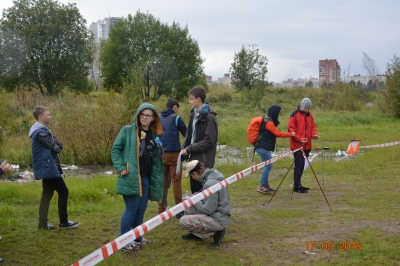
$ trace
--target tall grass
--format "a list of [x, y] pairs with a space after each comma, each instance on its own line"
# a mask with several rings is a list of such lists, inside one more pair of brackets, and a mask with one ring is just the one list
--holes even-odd
[[[269, 179], [270, 186], [279, 189], [273, 198], [256, 192], [261, 171], [251, 174], [229, 186], [232, 216], [221, 247], [212, 249], [209, 241], [198, 242], [182, 241], [181, 236], [185, 232], [174, 217], [144, 235], [154, 242], [133, 253], [117, 252], [101, 264], [108, 265], [340, 265], [398, 265], [400, 254], [399, 208], [400, 170], [399, 164], [400, 150], [398, 145], [384, 148], [362, 149], [355, 158], [337, 162], [327, 155], [322, 169], [322, 158], [317, 158], [310, 168], [303, 173], [303, 184], [312, 188], [308, 194], [292, 194], [293, 173], [290, 169], [292, 158], [285, 158], [275, 163]], [[3, 238], [0, 244], [0, 256], [5, 259], [7, 265], [70, 265], [118, 237], [120, 218], [124, 208], [122, 197], [115, 194], [116, 175], [87, 178], [65, 178], [70, 191], [68, 208], [69, 219], [81, 222], [81, 226], [75, 230], [50, 232], [37, 230], [38, 210], [41, 193], [41, 181], [23, 184], [0, 182], [0, 231]], [[216, 110], [219, 127], [219, 143], [238, 148], [242, 153], [242, 161], [217, 164], [216, 168], [228, 177], [250, 166], [247, 154], [248, 144], [244, 134], [252, 116], [265, 114], [270, 104], [279, 103], [282, 107], [279, 130], [286, 131], [288, 117], [303, 97], [311, 97], [313, 104], [312, 112], [321, 138], [313, 142], [313, 146], [327, 146], [334, 152], [346, 149], [350, 139], [362, 139], [361, 145], [376, 144], [399, 140], [400, 125], [397, 120], [388, 118], [376, 108], [355, 105], [359, 110], [335, 110], [335, 99], [349, 100], [335, 97], [332, 104], [321, 95], [331, 94], [337, 96], [334, 91], [319, 91], [311, 89], [268, 89], [259, 100], [260, 105], [253, 105], [246, 95], [224, 87], [210, 86], [208, 93], [212, 101], [211, 106]], [[56, 99], [31, 100], [33, 104], [49, 105], [53, 114], [52, 130], [65, 144], [63, 163], [107, 162], [105, 149], [122, 125], [131, 123], [134, 111], [134, 103], [126, 103], [127, 96], [111, 93], [98, 92], [88, 96], [65, 95]], [[29, 160], [30, 144], [26, 132], [20, 135], [11, 130], [5, 122], [3, 126], [5, 139], [0, 148], [0, 157], [7, 159], [12, 163]], [[58, 223], [56, 194], [51, 202], [49, 221], [54, 224]], [[187, 123], [191, 108], [186, 99], [181, 101], [180, 115]], [[362, 244], [362, 249], [339, 250], [341, 242], [358, 242]], [[157, 215], [157, 202], [150, 202], [145, 215], [145, 221]], [[277, 148], [289, 148], [289, 139], [278, 139]], [[307, 242], [315, 242], [314, 254], [305, 254]], [[155, 105], [158, 110], [164, 109], [167, 97], [162, 97]], [[182, 178], [183, 191], [189, 190], [189, 179]], [[320, 184], [333, 211], [331, 211], [320, 189]], [[98, 138], [100, 143], [89, 147], [88, 143]], [[329, 250], [322, 246], [329, 242], [335, 247]], [[173, 196], [170, 190], [167, 201], [173, 203]], [[13, 100], [14, 95], [0, 96]], [[225, 93], [229, 93], [232, 101], [227, 100]], [[122, 103], [131, 106], [124, 110]], [[28, 116], [30, 108], [21, 116]], [[256, 154], [255, 160], [260, 163], [260, 158]], [[90, 153], [89, 149], [93, 149], [98, 152]]]

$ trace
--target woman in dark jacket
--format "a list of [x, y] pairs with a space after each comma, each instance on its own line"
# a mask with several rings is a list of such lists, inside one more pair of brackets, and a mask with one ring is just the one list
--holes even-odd
[[[268, 110], [267, 114], [264, 118], [260, 131], [260, 136], [259, 141], [255, 144], [256, 151], [260, 156], [263, 162], [273, 159], [272, 158], [271, 152], [275, 150], [276, 137], [282, 138], [293, 137], [297, 134], [294, 132], [280, 132], [278, 128], [279, 122], [278, 120], [281, 108], [279, 105], [271, 105]], [[269, 163], [269, 164], [265, 166], [262, 172], [260, 180], [260, 184], [257, 189], [258, 192], [263, 193], [268, 193], [276, 191], [270, 187], [268, 181], [269, 173], [273, 167], [273, 163]]]

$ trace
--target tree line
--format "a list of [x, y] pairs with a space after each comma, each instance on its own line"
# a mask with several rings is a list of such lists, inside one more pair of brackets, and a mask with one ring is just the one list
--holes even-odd
[[[203, 67], [204, 60], [197, 42], [189, 33], [188, 26], [183, 27], [174, 21], [171, 25], [162, 22], [149, 13], [137, 12], [117, 22], [111, 27], [108, 39], [98, 43], [94, 40], [92, 32], [86, 27], [86, 23], [75, 4], [64, 4], [51, 0], [15, 0], [12, 7], [4, 10], [0, 21], [0, 87], [8, 91], [15, 91], [21, 89], [38, 91], [43, 95], [52, 96], [60, 93], [67, 89], [76, 92], [88, 92], [94, 88], [98, 88], [101, 79], [104, 88], [111, 91], [119, 92], [129, 90], [140, 95], [142, 101], [156, 100], [162, 95], [179, 99], [185, 97], [189, 89], [199, 83], [207, 87]], [[244, 45], [235, 53], [229, 70], [234, 88], [239, 91], [251, 91], [257, 89], [265, 89], [269, 84], [266, 79], [268, 60], [266, 56], [261, 55], [257, 46], [253, 45]], [[400, 71], [399, 60], [395, 55], [393, 61], [388, 64], [386, 75], [388, 81], [386, 88], [382, 88], [380, 92], [391, 107], [391, 113], [397, 114], [400, 104], [396, 97], [390, 97], [397, 94], [399, 82], [397, 76]], [[377, 70], [373, 60], [364, 52], [364, 65], [372, 76]], [[93, 63], [99, 67], [101, 74], [95, 81], [95, 87], [89, 80], [89, 72]], [[376, 85], [373, 81], [368, 86], [368, 90], [373, 90]], [[350, 86], [357, 88], [360, 84], [350, 84]]]

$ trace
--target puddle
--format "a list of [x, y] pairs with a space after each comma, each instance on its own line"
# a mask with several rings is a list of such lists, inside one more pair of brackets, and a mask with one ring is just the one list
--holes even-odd
[[[99, 166], [95, 165], [87, 166], [81, 166], [83, 167], [72, 165], [70, 166], [62, 165], [63, 172], [65, 178], [72, 177], [89, 178], [93, 177], [108, 176], [116, 173], [115, 168], [111, 166]], [[30, 182], [34, 181], [34, 175], [32, 169], [22, 170], [18, 168], [14, 168], [13, 172], [7, 175], [0, 178], [0, 182], [14, 182], [21, 183]]]
[[[246, 147], [246, 154], [236, 147], [230, 147], [226, 145], [218, 145], [215, 164], [217, 167], [223, 164], [245, 164], [250, 163], [253, 155], [253, 147]], [[106, 176], [116, 174], [114, 167], [110, 166], [106, 166], [90, 165], [88, 166], [62, 165], [65, 178], [72, 177], [77, 177], [86, 178]], [[0, 179], [0, 182], [17, 182], [19, 183], [30, 182], [34, 180], [32, 169], [22, 170], [13, 166], [14, 170], [11, 174], [4, 176]], [[325, 151], [321, 154], [313, 159], [316, 160], [322, 160], [322, 156], [325, 161], [350, 160], [356, 158], [352, 156], [345, 157], [342, 153], [330, 151]], [[273, 158], [286, 153], [290, 152], [290, 148], [279, 148], [271, 154]], [[313, 150], [310, 154], [310, 158], [319, 152]], [[284, 158], [287, 159], [293, 160], [293, 155], [291, 155]], [[185, 168], [186, 162], [183, 162], [183, 168]], [[359, 155], [364, 151], [360, 151], [356, 154]], [[254, 154], [255, 157], [259, 155]]]

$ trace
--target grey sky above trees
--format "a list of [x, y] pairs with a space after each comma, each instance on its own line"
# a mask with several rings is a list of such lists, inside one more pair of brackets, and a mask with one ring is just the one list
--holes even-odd
[[[280, 82], [284, 79], [318, 77], [318, 59], [337, 59], [343, 71], [350, 65], [350, 75], [360, 74], [367, 75], [367, 71], [363, 67], [363, 51], [374, 59], [382, 75], [395, 54], [400, 55], [400, 35], [394, 33], [400, 31], [400, 17], [397, 13], [400, 9], [400, 0], [390, 0], [314, 1], [310, 0], [290, 1], [257, 0], [241, 1], [237, 0], [227, 1], [185, 1], [181, 0], [159, 1], [147, 1], [143, 0], [131, 1], [116, 0], [112, 1], [100, 0], [61, 0], [60, 3], [76, 3], [83, 17], [88, 21], [86, 25], [109, 16], [122, 16], [126, 18], [129, 14], [134, 15], [139, 9], [159, 18], [161, 22], [171, 24], [174, 20], [183, 26], [187, 25], [191, 36], [198, 42], [204, 62], [205, 73], [212, 76], [214, 80], [228, 72], [235, 54], [244, 45], [256, 44], [262, 54], [268, 57], [268, 81]], [[1, 0], [0, 9], [12, 7], [12, 0]]]

